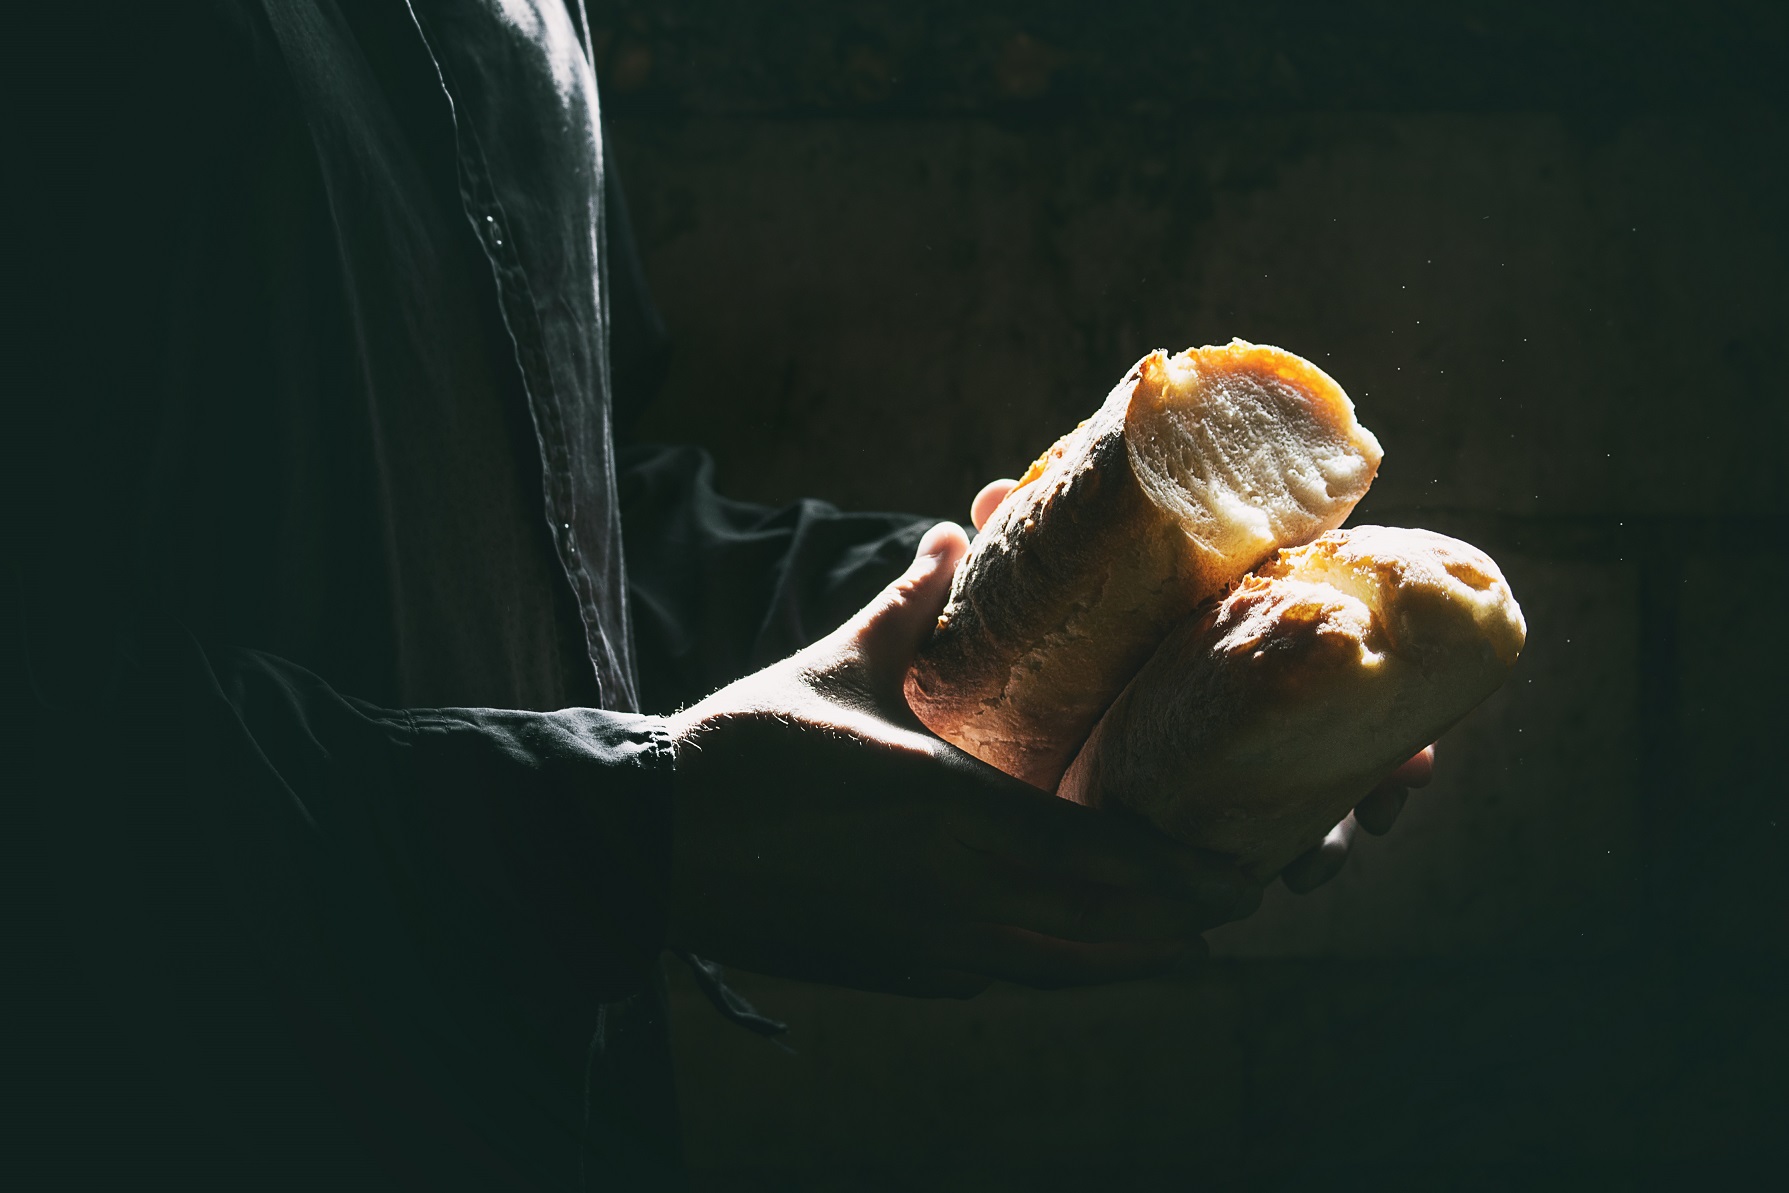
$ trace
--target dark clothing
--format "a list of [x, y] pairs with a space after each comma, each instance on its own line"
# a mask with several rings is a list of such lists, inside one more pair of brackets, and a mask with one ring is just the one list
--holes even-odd
[[[658, 974], [670, 853], [670, 747], [661, 720], [640, 714], [636, 642], [650, 707], [665, 711], [822, 633], [902, 566], [923, 526], [898, 515], [845, 516], [812, 502], [778, 513], [719, 500], [695, 451], [633, 448], [624, 474], [611, 439], [612, 384], [645, 386], [663, 353], [630, 251], [610, 251], [620, 197], [607, 176], [580, 4], [487, 0], [223, 0], [141, 7], [43, 38], [24, 162], [34, 204], [18, 324], [29, 344], [7, 409], [6, 774], [3, 829], [8, 967], [0, 1162], [170, 1161], [183, 1183], [265, 1181], [230, 1164], [342, 1160], [424, 1188], [637, 1188], [677, 1181], [675, 1114]], [[638, 636], [629, 622], [628, 581], [644, 610]]]

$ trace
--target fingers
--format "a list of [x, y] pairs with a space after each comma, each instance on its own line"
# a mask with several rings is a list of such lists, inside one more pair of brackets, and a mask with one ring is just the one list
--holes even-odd
[[989, 853], [1041, 872], [1055, 880], [1141, 892], [1246, 914], [1260, 893], [1238, 870], [1209, 855], [1182, 845], [1139, 823], [1044, 794], [986, 768], [990, 772], [977, 798], [962, 800], [953, 822], [959, 843], [971, 849]]
[[1199, 937], [1149, 942], [1098, 944], [1060, 940], [1010, 927], [987, 924], [964, 925], [943, 948], [953, 968], [1036, 988], [1051, 989], [1158, 977], [1192, 969], [1205, 959], [1209, 951]]
[[1345, 863], [1352, 844], [1355, 828], [1354, 818], [1350, 816], [1331, 830], [1322, 843], [1288, 865], [1281, 876], [1286, 886], [1296, 894], [1305, 894], [1328, 882], [1339, 874]]
[[947, 599], [956, 566], [968, 549], [967, 538], [958, 524], [945, 522], [932, 527], [921, 540], [915, 558], [906, 573], [886, 587], [845, 628], [882, 687], [892, 684], [897, 697], [900, 684], [916, 652], [932, 631]]
[[1374, 836], [1382, 836], [1389, 832], [1408, 799], [1408, 788], [1392, 785], [1389, 781], [1372, 790], [1355, 808], [1353, 815], [1360, 829]]
[[1413, 787], [1420, 788], [1428, 785], [1432, 778], [1436, 748], [1432, 743], [1403, 764], [1386, 779], [1386, 784], [1408, 788]]
[[990, 482], [979, 491], [971, 502], [971, 521], [977, 532], [982, 529], [997, 507], [1013, 489], [1017, 487], [1017, 481], [1009, 477]]
[[1369, 793], [1355, 808], [1354, 817], [1359, 828], [1372, 835], [1381, 836], [1389, 832], [1406, 804], [1410, 787], [1425, 787], [1432, 779], [1435, 746], [1430, 745], [1408, 760]]

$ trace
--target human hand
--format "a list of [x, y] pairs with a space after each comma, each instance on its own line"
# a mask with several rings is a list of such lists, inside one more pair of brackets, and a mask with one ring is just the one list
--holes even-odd
[[1435, 746], [1429, 745], [1402, 765], [1367, 795], [1351, 814], [1333, 829], [1321, 843], [1290, 863], [1281, 874], [1282, 882], [1296, 894], [1308, 893], [1334, 878], [1344, 867], [1359, 829], [1376, 836], [1388, 833], [1407, 800], [1409, 789], [1427, 786], [1432, 777]]
[[844, 626], [800, 653], [716, 693], [670, 721], [677, 751], [675, 836], [669, 919], [670, 943], [701, 955], [762, 972], [913, 995], [971, 996], [995, 978], [1044, 987], [1122, 980], [1173, 971], [1205, 955], [1199, 932], [1254, 910], [1262, 892], [1236, 870], [1128, 819], [1059, 800], [991, 768], [928, 733], [907, 708], [901, 689], [905, 672], [944, 604], [953, 572], [968, 546], [960, 528], [946, 523], [927, 533], [912, 567]]
[[[1288, 888], [1297, 893], [1307, 893], [1334, 878], [1343, 869], [1358, 829], [1373, 835], [1388, 834], [1406, 801], [1409, 789], [1427, 786], [1431, 780], [1436, 748], [1431, 744], [1414, 756], [1365, 797], [1352, 814], [1335, 827], [1322, 842], [1288, 865], [1280, 876]], [[978, 531], [1018, 482], [1009, 478], [992, 481], [981, 489], [970, 504], [972, 521]]]

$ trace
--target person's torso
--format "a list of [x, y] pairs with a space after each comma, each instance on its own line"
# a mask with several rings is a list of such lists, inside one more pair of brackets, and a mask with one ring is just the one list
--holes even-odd
[[168, 279], [164, 418], [143, 495], [144, 559], [181, 617], [200, 637], [267, 650], [308, 666], [345, 693], [383, 704], [545, 708], [576, 704], [635, 707], [609, 429], [603, 254], [602, 164], [594, 82], [579, 32], [563, 5], [432, 0], [416, 3], [271, 5], [243, 16], [252, 60], [230, 74], [247, 88], [219, 94], [230, 134], [197, 155], [173, 233], [185, 241], [181, 271]]

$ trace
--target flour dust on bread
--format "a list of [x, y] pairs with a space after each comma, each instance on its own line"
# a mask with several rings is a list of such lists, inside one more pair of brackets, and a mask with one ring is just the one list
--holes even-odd
[[1171, 632], [1105, 715], [1062, 781], [1061, 795], [1095, 806], [1128, 808], [1184, 842], [1235, 857], [1254, 878], [1268, 878], [1325, 836], [1374, 786], [1492, 693], [1512, 668], [1525, 640], [1525, 619], [1506, 581], [1490, 557], [1464, 542], [1423, 530], [1362, 527], [1326, 534], [1310, 545], [1282, 551], [1208, 611]]
[[1284, 546], [1305, 543], [1340, 525], [1370, 485], [1382, 457], [1378, 442], [1358, 421], [1345, 392], [1317, 366], [1279, 348], [1232, 341], [1229, 345], [1146, 355], [1119, 383], [1092, 418], [1052, 446], [994, 512], [957, 572], [948, 604], [906, 680], [908, 703], [923, 722], [949, 742], [1036, 786], [1051, 790], [1105, 709], [1175, 624]]

